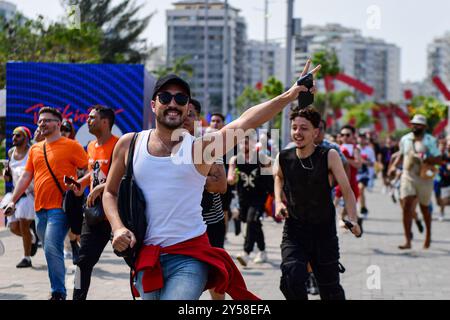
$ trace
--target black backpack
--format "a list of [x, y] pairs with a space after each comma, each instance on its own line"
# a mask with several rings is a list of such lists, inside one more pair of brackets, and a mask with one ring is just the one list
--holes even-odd
[[125, 175], [122, 178], [119, 189], [118, 198], [118, 207], [119, 215], [125, 227], [131, 231], [136, 236], [136, 243], [133, 248], [129, 248], [123, 252], [119, 252], [115, 251], [116, 255], [123, 257], [125, 261], [133, 271], [135, 268], [135, 264], [140, 248], [142, 247], [146, 232], [147, 224], [145, 212], [146, 208], [146, 204], [144, 196], [141, 190], [136, 183], [133, 174], [133, 161], [135, 145], [138, 135], [139, 134], [135, 133], [130, 145]]

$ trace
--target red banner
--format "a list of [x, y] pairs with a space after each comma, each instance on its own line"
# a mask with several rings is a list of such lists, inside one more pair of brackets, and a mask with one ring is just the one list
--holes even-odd
[[374, 92], [374, 88], [360, 81], [345, 74], [339, 74], [334, 78], [336, 79], [347, 84], [348, 85], [362, 92], [367, 95], [371, 96]]
[[410, 124], [410, 119], [408, 115], [399, 107], [394, 105], [393, 110], [396, 116], [400, 118], [404, 123], [407, 126], [411, 125]]

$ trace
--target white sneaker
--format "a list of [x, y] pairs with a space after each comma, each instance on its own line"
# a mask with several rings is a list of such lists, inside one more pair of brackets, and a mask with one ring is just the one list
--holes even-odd
[[340, 228], [346, 228], [346, 226], [343, 220], [341, 218], [338, 223]]
[[236, 259], [238, 260], [240, 264], [244, 266], [244, 267], [247, 266], [250, 259], [250, 257], [247, 253], [243, 252], [245, 253], [242, 253], [238, 255], [237, 255]]
[[443, 215], [439, 215], [438, 220], [439, 222], [443, 222], [444, 220], [444, 216]]
[[267, 260], [267, 255], [265, 251], [262, 251], [258, 252], [254, 260], [253, 261], [254, 263], [259, 264], [265, 263]]

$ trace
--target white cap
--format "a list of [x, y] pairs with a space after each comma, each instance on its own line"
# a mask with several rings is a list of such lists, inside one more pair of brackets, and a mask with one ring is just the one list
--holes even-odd
[[409, 122], [412, 124], [422, 125], [427, 126], [427, 120], [425, 116], [418, 114], [413, 117], [413, 119]]

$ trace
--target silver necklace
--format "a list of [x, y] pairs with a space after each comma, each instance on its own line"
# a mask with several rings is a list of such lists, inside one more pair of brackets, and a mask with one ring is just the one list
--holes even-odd
[[311, 157], [309, 157], [309, 159], [311, 167], [306, 167], [303, 163], [301, 158], [299, 158], [301, 165], [304, 168], [302, 169], [309, 170], [314, 170], [314, 166], [312, 162]]

